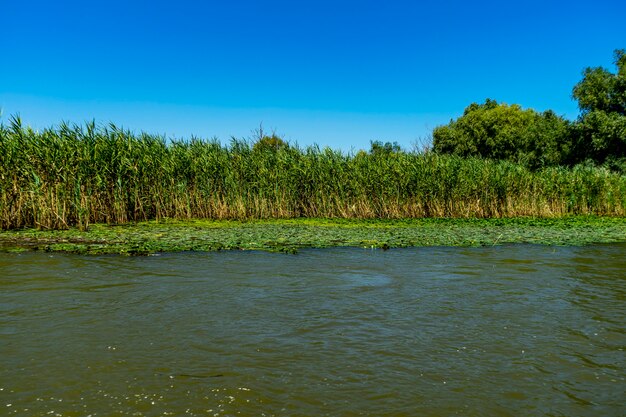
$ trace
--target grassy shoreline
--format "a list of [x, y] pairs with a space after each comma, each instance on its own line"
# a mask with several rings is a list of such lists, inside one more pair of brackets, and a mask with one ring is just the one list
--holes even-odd
[[241, 221], [199, 220], [180, 221], [174, 220], [151, 221], [120, 225], [93, 224], [87, 232], [74, 228], [63, 230], [44, 230], [28, 229], [0, 231], [0, 252], [8, 252], [30, 250], [84, 254], [104, 254], [147, 255], [162, 252], [236, 250], [260, 250], [296, 253], [301, 248], [317, 248], [347, 246], [383, 249], [414, 246], [487, 246], [520, 243], [552, 245], [581, 245], [626, 242], [626, 217], [573, 216], [561, 218], [539, 218], [525, 217], [502, 219], [443, 219], [367, 220], [307, 218]]

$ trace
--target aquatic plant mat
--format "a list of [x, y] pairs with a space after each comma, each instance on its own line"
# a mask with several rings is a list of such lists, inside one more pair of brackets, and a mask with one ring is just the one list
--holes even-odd
[[0, 232], [0, 251], [14, 251], [33, 250], [90, 254], [106, 254], [147, 255], [160, 252], [233, 250], [263, 250], [296, 253], [300, 248], [311, 247], [317, 248], [343, 246], [387, 249], [397, 247], [420, 246], [481, 246], [520, 243], [555, 245], [582, 245], [598, 243], [626, 242], [626, 217], [575, 216], [566, 218], [460, 219], [357, 220], [339, 219], [309, 219], [234, 221], [209, 221], [203, 220], [175, 221], [167, 220], [132, 223], [121, 225], [93, 224], [86, 232], [73, 227], [67, 230], [45, 230], [25, 229]]

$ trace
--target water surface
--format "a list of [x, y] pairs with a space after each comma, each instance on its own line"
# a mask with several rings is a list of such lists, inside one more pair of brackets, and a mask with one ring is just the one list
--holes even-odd
[[112, 256], [95, 257], [37, 253], [0, 254], [0, 415], [119, 416], [325, 416], [416, 416], [623, 415], [626, 395], [625, 351], [626, 245], [563, 247], [515, 245], [485, 248], [417, 248], [388, 250], [341, 249], [305, 250], [297, 256], [256, 252], [187, 253], [135, 258]]

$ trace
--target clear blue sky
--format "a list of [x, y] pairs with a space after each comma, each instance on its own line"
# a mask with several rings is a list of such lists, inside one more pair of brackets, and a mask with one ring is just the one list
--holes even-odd
[[81, 122], [95, 118], [99, 122], [112, 121], [127, 128], [179, 137], [246, 137], [262, 123], [264, 127], [302, 145], [316, 143], [346, 150], [369, 147], [369, 140], [397, 141], [408, 149], [417, 140], [426, 138], [434, 127], [460, 115], [468, 104], [490, 98], [542, 111], [549, 108], [572, 119], [579, 113], [570, 93], [585, 66], [604, 66], [612, 69], [612, 50], [626, 47], [626, 0], [481, 2], [459, 1], [242, 1], [1, 1], [0, 105], [5, 123], [9, 115], [19, 113], [25, 123], [39, 129], [62, 121]]

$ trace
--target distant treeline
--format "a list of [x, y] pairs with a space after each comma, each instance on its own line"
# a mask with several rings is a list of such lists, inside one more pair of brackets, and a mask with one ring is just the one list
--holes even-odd
[[428, 152], [404, 152], [395, 147], [375, 143], [370, 151], [347, 154], [327, 148], [291, 146], [275, 136], [260, 136], [257, 141], [232, 140], [229, 145], [199, 139], [171, 140], [143, 133], [135, 134], [112, 125], [100, 126], [90, 123], [80, 126], [64, 124], [38, 132], [22, 125], [18, 117], [13, 117], [8, 124], [0, 124], [0, 225], [2, 229], [29, 227], [57, 229], [78, 225], [83, 228], [94, 222], [119, 224], [134, 221], [167, 218], [247, 219], [256, 218], [321, 217], [368, 218], [559, 216], [575, 214], [626, 215], [626, 176], [605, 168], [583, 164], [572, 167], [548, 166], [535, 170], [518, 163]]
[[603, 165], [626, 174], [626, 50], [615, 50], [614, 60], [617, 70], [615, 74], [601, 67], [584, 69], [583, 78], [573, 89], [572, 95], [578, 102], [581, 113], [577, 120], [569, 121], [549, 110], [542, 113], [529, 109], [524, 110], [518, 105], [508, 105], [489, 99], [483, 104], [474, 103], [467, 107], [462, 116], [446, 125], [435, 128], [433, 132], [433, 148], [435, 152], [465, 156], [478, 156], [487, 158], [508, 160], [523, 164], [533, 169], [549, 166], [564, 165], [572, 166], [583, 162]]

